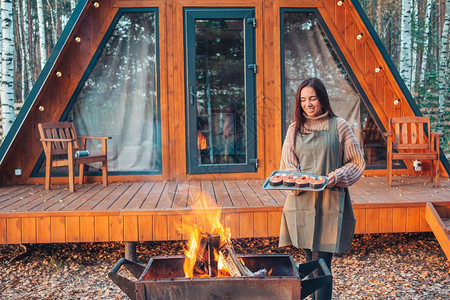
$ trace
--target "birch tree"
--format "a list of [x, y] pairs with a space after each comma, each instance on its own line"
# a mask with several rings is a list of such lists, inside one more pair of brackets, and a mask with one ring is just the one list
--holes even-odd
[[446, 100], [449, 95], [449, 83], [450, 77], [448, 47], [448, 41], [450, 30], [450, 0], [446, 0], [446, 4], [445, 17], [443, 26], [442, 33], [440, 48], [438, 79], [439, 88], [438, 89], [439, 98], [437, 126], [437, 131], [444, 132], [445, 112], [446, 104]]
[[0, 97], [1, 101], [2, 115], [2, 123], [3, 135], [2, 139], [4, 138], [11, 127], [14, 120], [14, 45], [13, 14], [13, 9], [12, 0], [1, 0], [1, 11], [2, 33], [2, 53], [1, 70], [2, 76]]
[[32, 61], [30, 53], [30, 48], [29, 25], [29, 4], [27, 0], [22, 0], [21, 3], [22, 13], [23, 19], [22, 23], [23, 27], [23, 39], [22, 43], [24, 49], [25, 63], [22, 68], [26, 69], [26, 73], [27, 85], [28, 88], [26, 92], [32, 88], [33, 82]]
[[425, 9], [424, 26], [425, 29], [424, 34], [423, 51], [421, 69], [419, 76], [419, 83], [420, 89], [422, 92], [425, 87], [425, 76], [427, 68], [428, 55], [429, 49], [429, 43], [431, 16], [431, 0], [427, 0]]
[[38, 18], [39, 38], [40, 59], [41, 66], [41, 70], [43, 69], [47, 60], [46, 47], [45, 23], [43, 11], [43, 4], [42, 0], [37, 0], [37, 10]]
[[402, 0], [401, 25], [401, 39], [400, 60], [400, 64], [399, 68], [400, 70], [400, 74], [409, 90], [411, 88], [411, 74], [412, 70], [411, 49], [412, 37], [411, 33], [412, 17], [412, 10], [413, 6], [412, 0]]
[[18, 35], [18, 41], [19, 47], [17, 47], [18, 51], [18, 55], [20, 60], [21, 84], [20, 86], [21, 90], [21, 98], [22, 102], [23, 102], [25, 98], [26, 88], [25, 89], [26, 83], [26, 78], [25, 71], [26, 59], [24, 53], [26, 51], [24, 51], [26, 47], [21, 47], [22, 42], [23, 44], [24, 38], [24, 34], [22, 30], [23, 26], [23, 12], [21, 8], [20, 2], [16, 1], [15, 3], [17, 7], [14, 9], [18, 12], [14, 15], [16, 16], [15, 23], [19, 25], [17, 30], [15, 31]]

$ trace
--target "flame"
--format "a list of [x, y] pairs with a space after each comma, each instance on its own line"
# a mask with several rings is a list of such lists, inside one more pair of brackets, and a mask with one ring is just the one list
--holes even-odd
[[[184, 236], [189, 235], [189, 239], [184, 251], [185, 257], [185, 261], [183, 266], [185, 277], [204, 276], [209, 276], [207, 268], [208, 264], [208, 257], [202, 257], [207, 246], [208, 234], [220, 235], [220, 245], [227, 243], [231, 243], [231, 235], [230, 228], [224, 226], [221, 222], [221, 207], [207, 195], [199, 191], [190, 191], [190, 198], [194, 199], [193, 204], [189, 203], [192, 209], [192, 214], [183, 217], [183, 222], [178, 229]], [[219, 276], [230, 276], [229, 272], [226, 268], [221, 255], [216, 252], [214, 254], [215, 258], [218, 262]]]

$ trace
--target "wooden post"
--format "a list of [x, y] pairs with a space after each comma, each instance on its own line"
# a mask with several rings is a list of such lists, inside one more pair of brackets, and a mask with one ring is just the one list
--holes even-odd
[[125, 259], [130, 260], [128, 261], [136, 262], [136, 250], [137, 242], [125, 242]]

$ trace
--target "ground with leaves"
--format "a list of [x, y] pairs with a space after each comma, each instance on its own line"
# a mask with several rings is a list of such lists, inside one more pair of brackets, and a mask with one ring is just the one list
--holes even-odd
[[[450, 265], [432, 233], [413, 233], [409, 234], [390, 234], [356, 235], [349, 253], [334, 256], [332, 266], [334, 286], [333, 299], [449, 299], [450, 291]], [[25, 250], [18, 245], [0, 245], [0, 299], [127, 299], [122, 291], [106, 275], [124, 254], [124, 243], [81, 243], [79, 244], [52, 244], [31, 246], [29, 255], [18, 256]], [[278, 238], [266, 239], [237, 239], [232, 241], [237, 253], [287, 253], [292, 254], [297, 264], [305, 261], [302, 251], [291, 247], [277, 248]], [[150, 257], [156, 255], [169, 255], [182, 254], [184, 242], [149, 242], [140, 244], [137, 249], [138, 261], [145, 265]]]

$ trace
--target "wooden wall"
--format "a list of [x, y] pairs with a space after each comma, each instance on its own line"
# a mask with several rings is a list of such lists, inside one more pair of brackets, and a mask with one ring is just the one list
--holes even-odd
[[[0, 219], [0, 244], [60, 243], [67, 242], [104, 242], [186, 240], [190, 234], [182, 230], [185, 219], [196, 215], [189, 211], [166, 210], [153, 212], [145, 211], [140, 212], [134, 211], [110, 212], [101, 211], [79, 212], [55, 212], [16, 214], [5, 214]], [[354, 212], [357, 220], [355, 234], [421, 232], [427, 232], [431, 230], [426, 220], [426, 207], [422, 204], [378, 206], [372, 205], [354, 205]], [[232, 238], [275, 237], [279, 236], [282, 206], [277, 207], [250, 209], [223, 209], [221, 223], [232, 230]], [[450, 211], [449, 205], [443, 207]]]
[[[206, 0], [99, 0], [100, 7], [96, 8], [89, 2], [70, 36], [81, 36], [81, 43], [76, 43], [73, 38], [69, 38], [8, 152], [0, 168], [0, 184], [42, 183], [44, 178], [28, 178], [42, 152], [36, 125], [40, 122], [58, 120], [63, 112], [97, 48], [120, 7], [159, 7], [160, 48], [160, 86], [163, 174], [159, 175], [110, 176], [111, 181], [158, 180], [190, 180], [263, 178], [279, 167], [282, 143], [281, 105], [280, 32], [280, 7], [313, 7], [318, 9], [355, 75], [385, 127], [389, 117], [408, 115], [414, 115], [411, 108], [364, 24], [360, 18], [351, 1], [346, 1], [340, 6], [333, 0], [251, 0], [247, 1], [231, 0], [214, 1]], [[257, 21], [256, 34], [256, 56], [258, 67], [257, 80], [257, 149], [260, 167], [256, 173], [186, 175], [185, 103], [185, 75], [183, 33], [183, 10], [185, 6], [216, 7], [254, 7]], [[23, 176], [14, 176], [14, 169], [20, 166], [23, 171]], [[382, 171], [367, 171], [367, 174], [382, 175], [386, 173]], [[408, 171], [400, 171], [413, 174], [411, 164], [407, 162]], [[356, 40], [356, 35], [362, 32], [365, 36], [360, 40]], [[54, 75], [57, 70], [62, 72], [61, 78]], [[66, 181], [66, 179], [56, 179], [56, 183]], [[45, 111], [39, 111], [38, 106], [43, 106]], [[101, 181], [100, 177], [87, 180]], [[395, 99], [400, 99], [399, 104], [394, 104]], [[374, 71], [378, 67], [382, 67], [380, 72]]]

